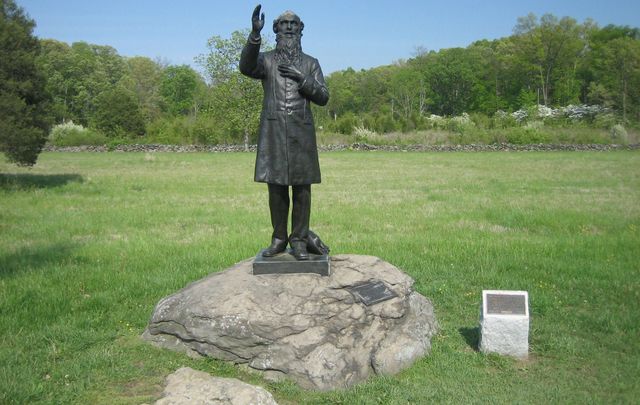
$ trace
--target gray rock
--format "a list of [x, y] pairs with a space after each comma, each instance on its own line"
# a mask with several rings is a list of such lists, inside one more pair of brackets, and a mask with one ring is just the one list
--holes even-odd
[[184, 366], [168, 376], [166, 380], [166, 386], [163, 393], [163, 398], [155, 402], [155, 405], [277, 405], [271, 394], [262, 388], [245, 383], [236, 379], [215, 377], [211, 376], [205, 372], [197, 371]]
[[[437, 326], [431, 302], [412, 289], [413, 279], [392, 265], [376, 257], [352, 255], [339, 255], [331, 258], [332, 275], [327, 277], [309, 274], [277, 275], [252, 275], [252, 258], [221, 272], [212, 274], [161, 300], [157, 305], [143, 337], [162, 347], [185, 352], [193, 356], [203, 355], [244, 364], [265, 373], [265, 377], [273, 379], [289, 377], [306, 389], [328, 390], [343, 388], [367, 379], [372, 374], [393, 374], [407, 367], [430, 351], [430, 339], [436, 333]], [[398, 297], [366, 307], [348, 291], [347, 287], [374, 280], [383, 281]]]

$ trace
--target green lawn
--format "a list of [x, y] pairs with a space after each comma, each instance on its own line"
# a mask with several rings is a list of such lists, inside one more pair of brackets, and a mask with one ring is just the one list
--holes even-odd
[[[396, 376], [376, 378], [346, 391], [328, 393], [304, 392], [291, 383], [269, 383], [239, 367], [211, 359], [196, 360], [146, 344], [139, 338], [158, 300], [193, 281], [252, 256], [270, 241], [266, 186], [252, 182], [254, 154], [44, 153], [34, 169], [17, 168], [0, 159], [0, 403], [150, 403], [159, 397], [165, 376], [183, 365], [265, 386], [281, 404], [376, 404], [500, 402], [537, 403], [637, 403], [640, 393], [640, 152], [474, 153], [333, 152], [320, 154], [324, 183], [313, 187], [312, 227], [332, 248], [332, 252], [376, 255], [414, 276], [417, 290], [432, 300], [442, 329], [433, 342], [432, 354]], [[481, 289], [529, 290], [531, 310], [530, 359], [524, 362], [476, 352]]]

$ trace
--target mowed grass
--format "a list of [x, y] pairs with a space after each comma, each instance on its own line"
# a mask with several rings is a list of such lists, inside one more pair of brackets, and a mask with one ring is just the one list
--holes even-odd
[[[252, 182], [254, 154], [44, 153], [34, 169], [21, 169], [0, 160], [0, 403], [64, 403], [137, 404], [159, 399], [165, 377], [182, 365], [264, 386], [283, 404], [531, 403], [633, 403], [640, 397], [640, 152], [460, 153], [333, 152], [320, 154], [324, 183], [313, 187], [312, 228], [338, 253], [376, 255], [402, 269], [416, 279], [415, 289], [432, 300], [442, 329], [433, 341], [432, 353], [396, 376], [375, 378], [347, 390], [327, 393], [307, 392], [290, 383], [270, 383], [243, 368], [212, 359], [192, 360], [181, 354], [156, 348], [139, 339], [158, 300], [192, 282], [254, 255], [270, 239], [266, 186]], [[528, 290], [531, 308], [530, 359], [522, 361], [477, 352], [479, 314], [482, 289]]]

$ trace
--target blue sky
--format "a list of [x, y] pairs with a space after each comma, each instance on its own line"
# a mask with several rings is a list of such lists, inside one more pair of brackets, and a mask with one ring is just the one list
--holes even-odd
[[[532, 12], [539, 16], [545, 13], [551, 13], [559, 17], [570, 16], [581, 22], [590, 17], [603, 27], [608, 24], [640, 26], [640, 1], [628, 0], [492, 0], [423, 1], [353, 0], [296, 1], [266, 0], [262, 2], [267, 22], [265, 31], [269, 31], [270, 22], [283, 11], [291, 9], [300, 15], [305, 24], [303, 47], [305, 52], [318, 58], [326, 74], [349, 67], [360, 69], [389, 64], [396, 60], [410, 58], [418, 45], [430, 50], [453, 47], [464, 47], [478, 39], [494, 39], [510, 35], [518, 17]], [[213, 35], [228, 36], [232, 31], [250, 27], [250, 18], [257, 1], [175, 0], [16, 0], [37, 23], [35, 34], [42, 38], [52, 38], [70, 43], [79, 41], [112, 46], [123, 56], [145, 56], [162, 59], [171, 64], [193, 64], [193, 57], [205, 52], [207, 39]]]

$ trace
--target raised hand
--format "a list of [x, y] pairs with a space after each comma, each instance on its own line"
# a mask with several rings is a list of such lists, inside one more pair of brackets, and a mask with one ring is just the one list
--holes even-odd
[[298, 82], [302, 82], [305, 77], [303, 73], [297, 68], [293, 65], [282, 64], [278, 65], [278, 70], [283, 77], [289, 78]]
[[252, 32], [258, 35], [264, 26], [265, 20], [265, 16], [263, 12], [260, 16], [261, 4], [257, 5], [253, 12], [252, 19]]

